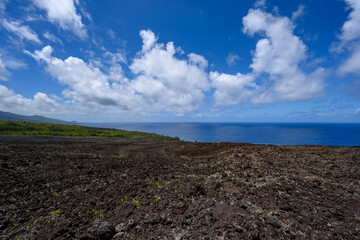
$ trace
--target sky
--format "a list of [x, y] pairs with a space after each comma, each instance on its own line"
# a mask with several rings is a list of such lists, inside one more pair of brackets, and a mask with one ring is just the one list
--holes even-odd
[[227, 0], [222, 1], [206, 0], [138, 0], [124, 1], [108, 0], [104, 1], [86, 0], [0, 0], [0, 110], [27, 115], [37, 114], [49, 117], [87, 122], [360, 122], [360, 0], [266, 0], [249, 1]]

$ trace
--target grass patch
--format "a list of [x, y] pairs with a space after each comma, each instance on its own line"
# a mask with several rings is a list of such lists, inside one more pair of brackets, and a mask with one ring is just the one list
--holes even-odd
[[18, 121], [0, 120], [0, 134], [30, 135], [34, 135], [43, 136], [47, 135], [54, 136], [69, 136], [92, 137], [113, 137], [136, 138], [154, 138], [171, 139], [175, 139], [179, 140], [178, 136], [174, 138], [173, 137], [165, 136], [156, 134], [133, 131], [118, 130], [116, 129], [103, 128], [89, 127], [77, 125], [69, 125], [59, 124], [41, 123]]

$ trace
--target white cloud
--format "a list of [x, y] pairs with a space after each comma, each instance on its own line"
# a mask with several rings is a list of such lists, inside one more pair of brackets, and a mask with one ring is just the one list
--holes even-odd
[[298, 9], [294, 12], [292, 14], [291, 20], [294, 21], [295, 21], [299, 18], [303, 16], [305, 13], [305, 9], [307, 8], [303, 5], [301, 3], [298, 7]]
[[47, 63], [46, 71], [61, 83], [69, 87], [63, 91], [63, 94], [66, 98], [74, 100], [82, 104], [89, 104], [98, 107], [115, 106], [120, 110], [132, 109], [135, 111], [143, 104], [141, 97], [136, 95], [132, 89], [127, 79], [121, 79], [123, 80], [121, 84], [115, 82], [113, 83], [110, 82], [111, 76], [104, 73], [98, 68], [90, 65], [86, 63], [81, 59], [73, 57], [69, 57], [64, 60], [52, 57], [53, 48], [49, 46], [45, 46], [41, 51], [36, 51], [32, 54], [26, 51], [26, 53], [34, 57], [37, 61], [41, 61]]
[[43, 33], [43, 36], [47, 39], [51, 41], [56, 43], [57, 42], [61, 44], [62, 46], [63, 44], [62, 40], [58, 38], [53, 34], [47, 31], [48, 32]]
[[23, 97], [22, 95], [14, 93], [12, 90], [0, 84], [0, 109], [7, 111], [17, 112], [19, 111], [23, 113], [47, 113], [59, 111], [60, 105], [52, 99], [45, 94], [40, 92], [36, 93], [32, 99]]
[[138, 75], [133, 81], [133, 85], [135, 90], [147, 97], [155, 109], [167, 111], [185, 112], [197, 110], [201, 101], [204, 97], [204, 91], [208, 90], [210, 86], [205, 69], [208, 65], [207, 60], [202, 56], [192, 53], [188, 54], [188, 59], [180, 59], [176, 57], [179, 48], [175, 48], [173, 42], [169, 42], [166, 46], [157, 42], [157, 38], [154, 33], [149, 30], [143, 30], [139, 33], [143, 40], [143, 44], [142, 51], [138, 53], [130, 67], [133, 73]]
[[84, 6], [84, 1], [75, 0], [75, 2], [80, 11], [82, 15], [83, 16], [88, 19], [88, 20], [92, 22], [93, 21], [91, 16], [86, 10]]
[[360, 30], [359, 26], [360, 20], [360, 1], [356, 0], [345, 0], [345, 1], [352, 9], [347, 20], [342, 27], [342, 33], [340, 37], [340, 39], [346, 42], [347, 42], [360, 39]]
[[46, 71], [66, 87], [62, 95], [71, 101], [98, 109], [111, 109], [115, 111], [150, 112], [159, 112], [163, 111], [181, 113], [197, 110], [204, 96], [204, 92], [210, 88], [208, 78], [205, 69], [208, 65], [207, 60], [202, 56], [192, 53], [188, 54], [186, 60], [175, 57], [179, 48], [175, 48], [171, 41], [166, 45], [157, 42], [155, 34], [149, 30], [139, 32], [143, 40], [142, 50], [137, 54], [129, 68], [135, 76], [131, 81], [124, 76], [121, 64], [126, 63], [126, 59], [122, 52], [113, 53], [106, 51], [100, 63], [95, 65], [87, 63], [77, 57], [69, 57], [64, 60], [52, 56], [53, 49], [49, 45], [33, 53], [24, 51], [38, 61], [46, 64]]
[[352, 9], [347, 20], [342, 27], [341, 31], [341, 35], [339, 37], [339, 42], [333, 43], [331, 50], [336, 52], [340, 52], [345, 50], [349, 50], [350, 57], [342, 63], [338, 69], [338, 74], [345, 75], [351, 73], [360, 74], [360, 27], [359, 29], [360, 23], [360, 0], [345, 0], [349, 7]]
[[196, 53], [190, 53], [189, 55], [188, 53], [188, 58], [190, 63], [194, 65], [197, 65], [200, 69], [204, 69], [208, 66], [208, 62], [203, 56], [195, 54]]
[[235, 62], [241, 59], [236, 53], [229, 53], [229, 54], [226, 59], [227, 64], [230, 66], [233, 66], [237, 63]]
[[127, 60], [124, 52], [123, 51], [119, 51], [115, 53], [109, 52], [111, 51], [106, 51], [104, 55], [104, 59], [107, 63], [111, 64], [122, 63], [127, 63]]
[[73, 0], [64, 0], [60, 1], [56, 0], [33, 0], [34, 4], [38, 7], [46, 11], [48, 20], [53, 23], [57, 24], [64, 30], [69, 30], [82, 39], [85, 39], [87, 36], [87, 32], [81, 20], [81, 15], [77, 14], [75, 5]]
[[[321, 96], [324, 86], [323, 80], [326, 76], [326, 72], [323, 68], [319, 68], [309, 73], [300, 69], [300, 64], [307, 59], [307, 49], [301, 39], [293, 34], [294, 25], [288, 17], [275, 16], [260, 9], [250, 9], [247, 15], [243, 19], [243, 32], [251, 36], [257, 34], [264, 37], [257, 42], [251, 65], [252, 73], [232, 75], [209, 73], [214, 84], [217, 88], [215, 92], [216, 105], [223, 105], [236, 104], [247, 100], [255, 104], [260, 104], [287, 101], [305, 100]], [[226, 97], [227, 91], [229, 96], [235, 97], [233, 101]], [[236, 97], [236, 92], [238, 92], [238, 97]], [[224, 83], [224, 87], [220, 86]]]
[[10, 22], [5, 19], [4, 18], [1, 22], [2, 25], [6, 30], [15, 34], [21, 39], [25, 39], [40, 44], [41, 42], [38, 37], [36, 33], [28, 26], [22, 25], [22, 22], [20, 21], [10, 21]]
[[268, 75], [268, 85], [264, 91], [260, 94], [259, 98], [253, 100], [254, 103], [268, 103], [280, 101], [288, 101], [303, 100], [317, 97], [322, 94], [323, 86], [324, 88], [323, 80], [325, 76], [325, 69], [319, 68], [311, 73], [307, 73], [301, 70], [299, 65], [307, 59], [307, 48], [299, 38], [293, 34], [294, 24], [286, 17], [277, 16], [258, 10], [250, 10], [247, 16], [243, 18], [244, 29], [243, 31], [251, 36], [255, 34], [264, 34], [265, 38], [258, 40], [253, 58], [253, 63], [249, 66], [253, 69], [253, 73], [257, 76], [264, 74]]
[[22, 61], [11, 57], [6, 57], [8, 58], [4, 58], [4, 63], [7, 68], [16, 69], [22, 69], [27, 68], [27, 64], [23, 62]]
[[142, 30], [140, 31], [140, 35], [142, 39], [143, 42], [142, 51], [144, 53], [151, 49], [154, 46], [158, 39], [152, 31], [148, 29], [149, 30]]
[[345, 75], [349, 73], [354, 73], [360, 75], [360, 47], [356, 47], [358, 48], [354, 50], [349, 58], [343, 63], [341, 65], [338, 69], [338, 71], [341, 75]]
[[258, 86], [254, 83], [255, 77], [251, 74], [245, 75], [238, 73], [235, 75], [231, 75], [222, 73], [214, 72], [210, 72], [209, 76], [212, 82], [213, 87], [216, 89], [214, 94], [215, 102], [215, 106], [226, 105], [234, 105], [245, 102], [250, 100], [258, 90]]
[[[37, 92], [32, 98], [27, 98], [0, 84], [0, 109], [3, 111], [7, 111], [15, 113], [26, 114], [31, 115], [38, 114], [63, 119], [61, 118], [66, 118], [72, 121], [74, 116], [81, 117], [86, 121], [90, 115], [96, 116], [100, 112], [96, 109], [91, 109], [83, 105], [78, 104], [71, 101], [64, 101], [60, 97], [56, 96], [49, 97], [46, 93]], [[83, 117], [85, 114], [85, 118]]]

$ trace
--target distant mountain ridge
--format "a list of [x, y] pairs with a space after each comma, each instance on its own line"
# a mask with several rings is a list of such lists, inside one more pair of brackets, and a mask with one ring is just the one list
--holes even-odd
[[7, 120], [23, 121], [34, 122], [45, 123], [64, 124], [78, 124], [78, 122], [74, 121], [67, 121], [51, 118], [46, 117], [37, 115], [29, 116], [21, 115], [8, 112], [6, 112], [0, 111], [0, 119]]

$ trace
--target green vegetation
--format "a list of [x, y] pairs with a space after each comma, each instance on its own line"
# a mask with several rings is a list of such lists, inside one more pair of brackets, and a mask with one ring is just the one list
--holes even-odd
[[73, 125], [55, 124], [28, 122], [20, 121], [0, 120], [0, 134], [32, 135], [39, 135], [64, 136], [99, 137], [113, 137], [136, 138], [151, 138], [174, 139], [180, 139], [151, 133], [145, 133], [141, 132], [120, 130], [104, 128], [86, 127], [87, 126]]

